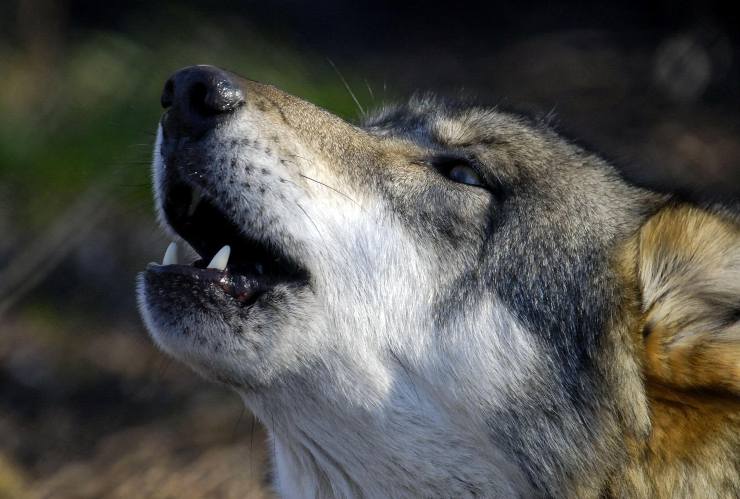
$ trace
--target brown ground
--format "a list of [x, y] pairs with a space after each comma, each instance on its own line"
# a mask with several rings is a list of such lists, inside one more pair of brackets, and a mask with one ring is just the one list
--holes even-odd
[[87, 341], [73, 342], [63, 336], [73, 334], [74, 328], [66, 326], [51, 328], [32, 319], [17, 318], [3, 323], [0, 339], [0, 365], [4, 366], [0, 407], [0, 498], [121, 498], [142, 497], [163, 498], [238, 497], [263, 498], [272, 497], [264, 485], [266, 468], [265, 435], [259, 424], [244, 410], [238, 397], [227, 390], [202, 382], [187, 370], [171, 362], [156, 352], [139, 328], [78, 333]]

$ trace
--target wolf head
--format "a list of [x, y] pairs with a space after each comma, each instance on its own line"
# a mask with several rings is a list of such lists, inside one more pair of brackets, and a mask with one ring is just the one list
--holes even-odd
[[[490, 109], [423, 96], [384, 110], [356, 126], [279, 90], [210, 66], [182, 69], [167, 82], [162, 99], [166, 111], [159, 126], [154, 155], [154, 188], [159, 217], [164, 227], [187, 241], [204, 260], [184, 266], [170, 253], [164, 265], [151, 265], [139, 278], [140, 311], [153, 338], [162, 349], [204, 375], [234, 387], [269, 430], [274, 443], [277, 486], [286, 496], [347, 496], [586, 495], [600, 493], [629, 454], [629, 442], [647, 438], [652, 428], [646, 375], [683, 378], [671, 368], [665, 344], [698, 337], [681, 325], [704, 319], [702, 344], [722, 336], [717, 351], [729, 353], [722, 389], [737, 390], [738, 359], [726, 345], [737, 347], [740, 258], [737, 220], [731, 216], [672, 205], [668, 198], [628, 184], [603, 160], [562, 139], [545, 123]], [[678, 220], [695, 225], [697, 234], [670, 234]], [[706, 284], [701, 293], [691, 289], [691, 271]], [[701, 254], [701, 238], [716, 247], [715, 256]], [[686, 236], [685, 253], [677, 256], [674, 241]], [[707, 360], [710, 379], [719, 372]], [[687, 318], [676, 320], [679, 307]]]

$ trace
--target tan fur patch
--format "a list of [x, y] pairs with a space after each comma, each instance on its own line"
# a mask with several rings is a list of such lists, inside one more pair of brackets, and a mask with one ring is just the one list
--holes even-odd
[[652, 217], [623, 249], [621, 259], [629, 290], [636, 285], [641, 296], [641, 305], [632, 335], [645, 376], [645, 391], [648, 398], [651, 428], [647, 438], [630, 438], [628, 444], [630, 459], [625, 468], [615, 476], [609, 488], [609, 495], [617, 497], [740, 497], [740, 314], [740, 227], [731, 221], [709, 212], [686, 206], [670, 206]]
[[660, 382], [677, 388], [726, 390], [740, 395], [740, 228], [718, 216], [690, 207], [674, 207], [664, 210], [647, 222], [640, 232], [638, 274], [643, 296], [646, 374]]

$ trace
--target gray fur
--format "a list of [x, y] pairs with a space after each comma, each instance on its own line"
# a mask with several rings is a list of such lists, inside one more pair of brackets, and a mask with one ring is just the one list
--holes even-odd
[[[624, 456], [623, 436], [646, 431], [645, 395], [638, 390], [629, 406], [616, 396], [619, 384], [640, 385], [637, 368], [614, 374], [603, 361], [619, 349], [605, 332], [624, 298], [610, 257], [656, 205], [656, 198], [624, 182], [607, 163], [560, 138], [548, 125], [492, 109], [448, 103], [426, 95], [387, 109], [357, 127], [269, 86], [243, 80], [248, 102], [230, 121], [195, 142], [186, 142], [168, 157], [161, 156], [161, 133], [154, 156], [155, 191], [160, 192], [166, 168], [179, 168], [250, 236], [272, 242], [307, 268], [310, 278], [304, 285], [282, 286], [247, 310], [212, 287], [204, 287], [146, 272], [139, 279], [140, 309], [153, 338], [161, 348], [205, 375], [234, 387], [269, 430], [275, 448], [276, 488], [286, 497], [511, 497], [564, 496], [597, 491]], [[487, 189], [452, 182], [439, 173], [435, 160], [458, 156], [475, 160], [485, 178]]]

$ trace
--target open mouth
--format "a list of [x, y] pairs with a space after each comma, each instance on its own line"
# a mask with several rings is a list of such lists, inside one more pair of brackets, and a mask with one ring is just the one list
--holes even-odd
[[307, 281], [307, 272], [277, 247], [269, 243], [248, 236], [224, 213], [208, 197], [199, 187], [190, 184], [179, 178], [170, 176], [163, 194], [163, 210], [168, 223], [196, 252], [201, 258], [189, 265], [179, 263], [178, 250], [174, 243], [168, 248], [162, 264], [150, 267], [151, 271], [179, 274], [206, 285], [215, 284], [240, 303], [246, 305], [252, 304], [264, 293], [281, 282]]

